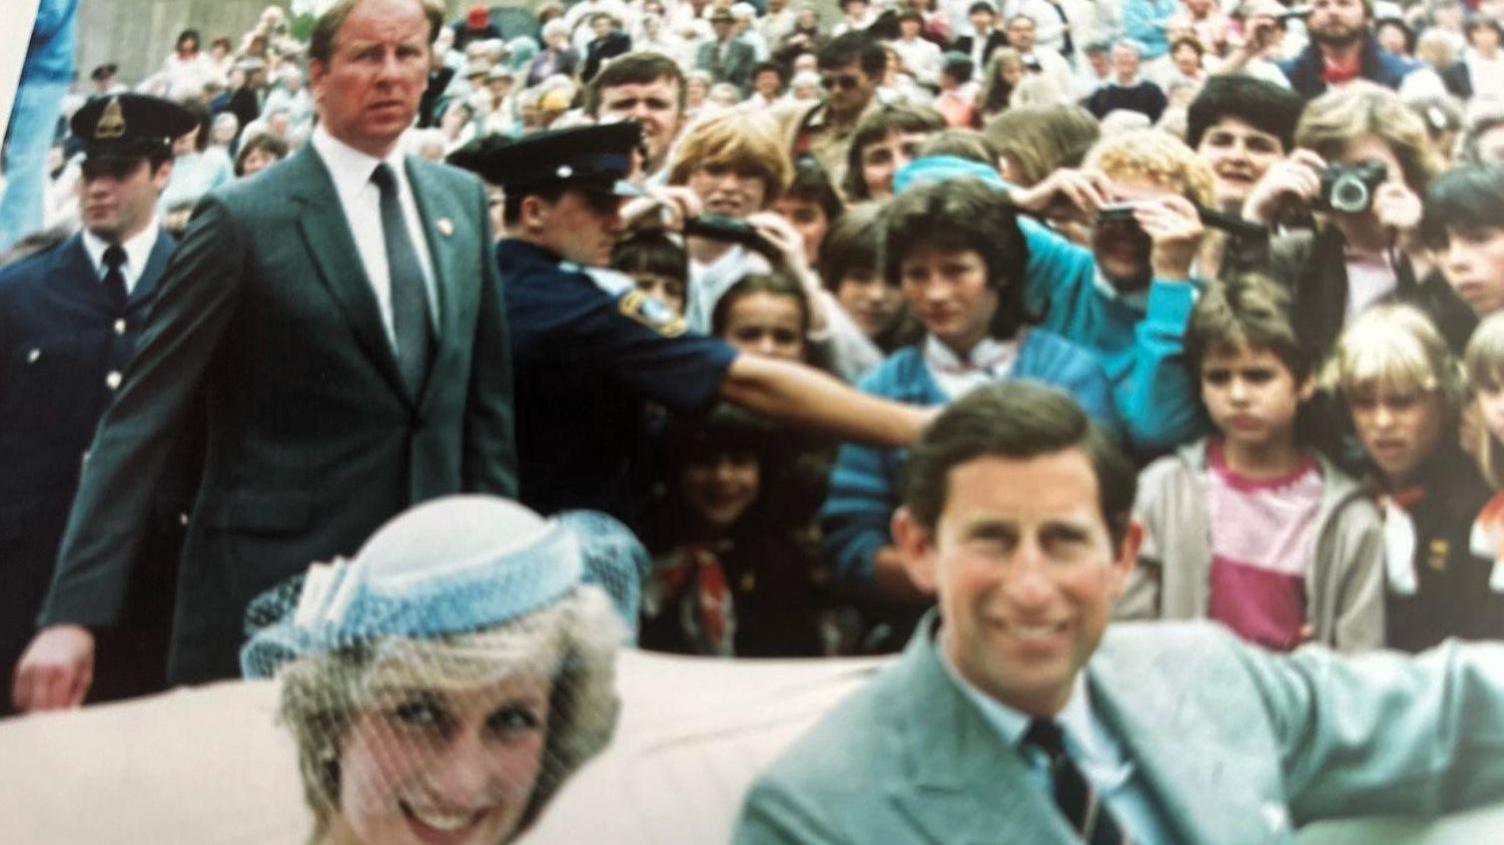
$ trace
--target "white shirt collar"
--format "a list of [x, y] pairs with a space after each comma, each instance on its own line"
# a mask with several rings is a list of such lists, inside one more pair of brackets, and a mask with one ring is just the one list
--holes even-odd
[[[1078, 672], [1064, 707], [1054, 718], [1063, 730], [1068, 753], [1091, 783], [1099, 790], [1113, 790], [1125, 782], [1133, 773], [1132, 763], [1126, 759], [1121, 745], [1094, 715], [1086, 684]], [[970, 683], [952, 663], [944, 647], [944, 625], [937, 627], [936, 648], [947, 674], [960, 690], [980, 711], [984, 719], [1007, 745], [1017, 748], [1022, 742], [1032, 717], [1005, 704]]]
[[331, 135], [321, 123], [313, 132], [311, 142], [328, 169], [341, 197], [352, 197], [372, 184], [371, 178], [378, 164], [385, 162], [391, 167], [402, 190], [406, 190], [407, 176], [400, 142], [385, 158], [378, 158], [356, 149]]
[[[124, 277], [127, 294], [133, 292], [160, 232], [160, 222], [154, 214], [147, 226], [135, 235], [120, 244], [126, 255], [126, 261], [121, 270]], [[82, 232], [83, 245], [95, 269], [97, 278], [102, 280], [106, 269], [103, 263], [103, 254], [111, 244], [84, 228]]]

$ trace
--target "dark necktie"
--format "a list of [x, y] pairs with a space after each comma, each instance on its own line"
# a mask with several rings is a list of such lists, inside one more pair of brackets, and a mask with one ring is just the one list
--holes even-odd
[[1070, 22], [1066, 12], [1061, 4], [1058, 0], [1052, 0], [1051, 5], [1065, 27], [1062, 34], [1062, 47], [1061, 52], [1064, 57], [1068, 58], [1072, 56], [1074, 50], [1071, 32], [1069, 28]]
[[1100, 803], [1090, 785], [1065, 751], [1063, 732], [1055, 719], [1036, 718], [1031, 721], [1023, 741], [1044, 751], [1048, 756], [1052, 788], [1057, 806], [1075, 831], [1081, 834], [1083, 842], [1093, 845], [1121, 845], [1128, 842], [1112, 817]]
[[398, 197], [395, 175], [385, 162], [374, 170], [372, 180], [380, 190], [380, 208], [390, 282], [390, 297], [399, 369], [411, 396], [419, 397], [428, 373], [433, 353], [434, 336], [423, 275], [417, 254], [409, 235]]
[[127, 300], [127, 292], [122, 267], [127, 259], [126, 253], [119, 244], [110, 244], [103, 253], [102, 260], [106, 269], [103, 279], [104, 288], [113, 308], [117, 313], [124, 311]]

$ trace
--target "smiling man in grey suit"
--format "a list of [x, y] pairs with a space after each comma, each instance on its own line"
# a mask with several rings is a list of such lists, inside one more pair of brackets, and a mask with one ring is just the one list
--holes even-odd
[[1295, 826], [1320, 819], [1383, 813], [1433, 814], [1504, 799], [1504, 647], [1444, 645], [1416, 660], [1386, 653], [1345, 660], [1316, 647], [1274, 657], [1209, 624], [1108, 624], [1111, 607], [1134, 563], [1141, 531], [1130, 522], [1135, 470], [1066, 395], [1021, 381], [975, 391], [942, 413], [910, 455], [906, 504], [894, 517], [894, 533], [916, 583], [938, 593], [939, 611], [927, 617], [900, 660], [827, 717], [760, 778], [747, 799], [735, 841], [741, 845], [776, 843], [1173, 843], [1224, 845], [1292, 841]]
[[168, 679], [180, 683], [235, 676], [247, 600], [316, 560], [352, 554], [378, 525], [416, 502], [459, 491], [515, 495], [510, 355], [482, 185], [470, 174], [400, 155], [398, 137], [411, 125], [426, 82], [430, 45], [442, 21], [442, 9], [423, 0], [341, 0], [318, 18], [309, 46], [309, 77], [320, 121], [308, 148], [270, 170], [204, 199], [167, 270], [135, 359], [93, 444], [38, 632], [18, 666], [14, 698], [20, 710], [69, 706], [82, 700], [93, 668], [93, 629], [115, 623], [133, 550], [140, 543], [149, 491], [192, 404], [205, 403], [208, 455], [181, 562]]

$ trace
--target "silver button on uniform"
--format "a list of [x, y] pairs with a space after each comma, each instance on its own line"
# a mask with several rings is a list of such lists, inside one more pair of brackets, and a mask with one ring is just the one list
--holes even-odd
[[119, 388], [123, 377], [119, 371], [112, 371], [107, 374], [105, 379], [107, 387], [111, 390], [115, 390]]
[[119, 335], [123, 335], [126, 331], [127, 326], [126, 322], [123, 318], [116, 320], [113, 327], [116, 334]]

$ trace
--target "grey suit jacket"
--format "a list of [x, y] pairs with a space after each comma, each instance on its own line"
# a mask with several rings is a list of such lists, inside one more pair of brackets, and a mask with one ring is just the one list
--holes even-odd
[[317, 560], [354, 553], [379, 524], [416, 502], [461, 490], [516, 495], [510, 352], [483, 188], [471, 174], [410, 158], [406, 169], [425, 225], [437, 292], [437, 350], [422, 396], [408, 395], [329, 173], [311, 146], [260, 175], [216, 192], [202, 201], [160, 283], [157, 300], [119, 394], [102, 422], [83, 475], [41, 622], [108, 626], [117, 620], [131, 554], [141, 540], [145, 502], [139, 491], [152, 489], [189, 407], [201, 397], [206, 416], [206, 460], [180, 567], [169, 675], [175, 683], [235, 676], [247, 600]]
[[[1219, 627], [1203, 623], [1118, 623], [1111, 626], [1085, 672], [1095, 709], [1122, 741], [1176, 841], [1206, 845], [1291, 842], [1295, 826], [1320, 819], [1387, 813], [1432, 815], [1504, 797], [1504, 647], [1448, 645], [1413, 661], [1388, 653], [1343, 659], [1315, 647], [1281, 658], [1245, 646]], [[949, 678], [935, 648], [933, 612], [895, 665], [841, 705], [761, 776], [746, 800], [735, 840], [739, 845], [770, 843], [937, 843], [1079, 843], [1049, 798], [1031, 779], [1025, 763]]]

